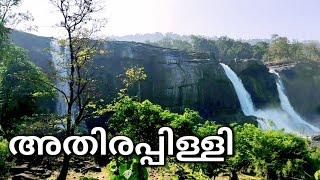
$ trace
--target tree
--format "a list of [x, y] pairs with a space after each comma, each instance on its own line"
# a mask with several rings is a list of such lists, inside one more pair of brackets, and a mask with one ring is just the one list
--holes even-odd
[[292, 42], [290, 45], [289, 51], [290, 59], [293, 60], [297, 61], [302, 60], [306, 58], [304, 53], [303, 52], [303, 44], [299, 42]]
[[234, 58], [243, 59], [251, 59], [252, 57], [252, 48], [250, 44], [245, 42], [237, 41], [233, 41], [233, 45], [231, 47], [228, 51], [228, 58], [231, 59], [236, 59]]
[[253, 46], [252, 51], [253, 55], [252, 53], [254, 59], [261, 60], [263, 59], [265, 55], [268, 52], [269, 44], [265, 42], [263, 42], [262, 41], [257, 43]]
[[174, 39], [173, 38], [172, 43], [173, 48], [178, 49], [184, 51], [192, 51], [192, 44], [187, 41], [178, 39]]
[[129, 89], [138, 84], [147, 77], [142, 68], [128, 68], [122, 78], [124, 87], [124, 88], [120, 90], [119, 96], [114, 103], [109, 105], [105, 109], [100, 109], [97, 113], [101, 115], [107, 112], [112, 112], [112, 116], [108, 122], [109, 127], [111, 128], [119, 134], [129, 136], [135, 143], [144, 142], [149, 143], [153, 148], [157, 148], [158, 141], [149, 138], [152, 137], [157, 137], [158, 129], [164, 126], [169, 126], [175, 129], [181, 135], [191, 135], [193, 126], [200, 122], [201, 118], [196, 112], [188, 109], [186, 109], [184, 114], [180, 115], [167, 110], [163, 110], [161, 106], [153, 104], [148, 99], [142, 102], [138, 95], [138, 101], [135, 100], [135, 97], [129, 97], [127, 93]]
[[303, 44], [303, 52], [307, 59], [312, 60], [319, 60], [320, 58], [320, 54], [319, 43], [315, 42], [308, 42]]
[[158, 137], [158, 129], [164, 126], [169, 126], [173, 128], [177, 136], [192, 135], [192, 127], [199, 123], [201, 119], [197, 112], [187, 109], [185, 111], [183, 115], [176, 114], [171, 112], [167, 110], [163, 110], [160, 105], [156, 105], [147, 100], [140, 102], [136, 101], [128, 96], [125, 96], [112, 105], [108, 106], [108, 111], [113, 112], [113, 116], [111, 118], [108, 122], [109, 127], [113, 128], [117, 132], [122, 135], [130, 137], [135, 143], [144, 142], [149, 144], [153, 148], [157, 148], [158, 143], [157, 138], [149, 138], [152, 137]]
[[138, 67], [132, 67], [134, 68], [130, 68], [126, 69], [125, 74], [126, 75], [119, 75], [122, 76], [122, 80], [124, 87], [124, 88], [120, 90], [120, 95], [122, 96], [127, 95], [128, 90], [134, 86], [136, 83], [138, 86], [138, 99], [140, 103], [141, 101], [141, 81], [145, 80], [147, 77], [147, 76], [144, 72], [144, 68], [142, 67], [136, 68]]
[[169, 37], [164, 37], [163, 39], [154, 43], [154, 45], [159, 46], [165, 48], [173, 48], [173, 44], [172, 43], [173, 39]]
[[7, 173], [8, 173], [9, 169], [9, 166], [10, 168], [8, 161], [7, 163], [7, 159], [9, 155], [9, 150], [8, 146], [9, 146], [7, 141], [0, 136], [0, 169], [1, 175], [4, 179], [5, 178]]
[[19, 6], [22, 2], [21, 0], [1, 0], [0, 3], [0, 24], [2, 24], [7, 27], [15, 28], [20, 23], [33, 20], [33, 18], [31, 14], [27, 11], [28, 12], [19, 12], [17, 11]]
[[278, 60], [287, 60], [290, 56], [290, 44], [289, 40], [285, 37], [280, 37], [276, 35], [274, 35], [272, 39], [272, 41], [269, 47], [268, 54], [268, 58], [271, 58], [273, 61]]
[[212, 53], [216, 58], [219, 54], [219, 51], [216, 45], [215, 41], [212, 40], [204, 37], [198, 36], [191, 36], [191, 42], [193, 47], [193, 51], [203, 53]]
[[[65, 67], [68, 71], [68, 76], [61, 79], [64, 80], [68, 83], [68, 93], [58, 88], [57, 89], [64, 97], [67, 103], [66, 126], [66, 130], [65, 134], [67, 137], [74, 135], [75, 130], [82, 121], [90, 115], [89, 109], [90, 109], [92, 102], [92, 94], [89, 93], [93, 91], [94, 85], [94, 80], [90, 73], [90, 69], [93, 56], [100, 53], [99, 46], [103, 41], [99, 37], [99, 31], [106, 25], [106, 19], [102, 18], [98, 18], [99, 13], [103, 9], [102, 2], [94, 0], [49, 0], [59, 12], [62, 18], [58, 26], [65, 32], [65, 37], [60, 41], [62, 45], [66, 46], [68, 52], [65, 54], [67, 61]], [[69, 167], [69, 162], [72, 156], [64, 154], [63, 165], [58, 179], [62, 180], [66, 179]], [[73, 115], [72, 110], [75, 106], [77, 109], [77, 113]]]
[[309, 148], [307, 140], [294, 134], [283, 133], [285, 131], [272, 131], [274, 130], [263, 131], [251, 124], [246, 124], [242, 126], [237, 126], [234, 128], [235, 134], [235, 155], [227, 160], [228, 165], [238, 171], [242, 170], [244, 172], [268, 179], [274, 179], [295, 178], [306, 179], [311, 177], [319, 167], [319, 156], [318, 152], [313, 153]]
[[[29, 61], [27, 53], [22, 49], [13, 45], [7, 45], [1, 54], [2, 60], [0, 66], [0, 123], [6, 137], [13, 135], [16, 131], [16, 127], [21, 122], [23, 117], [44, 112], [46, 111], [40, 104], [51, 99], [53, 97], [54, 91], [46, 84], [51, 84], [46, 75], [30, 61]], [[40, 83], [33, 83], [35, 82], [42, 82]]]

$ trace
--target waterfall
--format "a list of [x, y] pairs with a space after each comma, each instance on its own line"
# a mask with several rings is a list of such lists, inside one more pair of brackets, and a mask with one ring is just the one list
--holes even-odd
[[232, 83], [235, 88], [237, 96], [238, 96], [242, 111], [247, 116], [253, 115], [255, 110], [254, 111], [254, 106], [250, 95], [246, 90], [241, 80], [230, 68], [230, 67], [222, 63], [221, 64], [224, 69], [226, 74]]
[[243, 113], [247, 116], [253, 116], [257, 117], [258, 127], [263, 130], [272, 129], [276, 130], [285, 129], [286, 132], [292, 132], [296, 133], [300, 135], [311, 135], [315, 133], [315, 132], [319, 132], [319, 129], [303, 120], [293, 108], [290, 103], [285, 93], [281, 80], [278, 75], [277, 84], [277, 89], [279, 94], [279, 98], [281, 103], [281, 107], [272, 108], [256, 109], [254, 105], [250, 95], [245, 88], [241, 80], [232, 69], [228, 66], [222, 63], [220, 63], [224, 70], [227, 76], [233, 85], [240, 103]]
[[[51, 53], [52, 57], [52, 61], [56, 72], [56, 87], [62, 91], [68, 96], [69, 95], [69, 91], [68, 82], [66, 81], [68, 74], [68, 72], [66, 68], [67, 60], [65, 53], [57, 41], [58, 40], [52, 39], [50, 43]], [[56, 108], [57, 114], [61, 117], [67, 114], [67, 106], [68, 108], [64, 95], [59, 92], [59, 96], [58, 96], [56, 104]]]
[[285, 93], [285, 89], [282, 82], [280, 78], [280, 75], [272, 69], [271, 68], [269, 72], [275, 74], [277, 78], [276, 82], [277, 88], [279, 94], [279, 98], [281, 103], [281, 108], [289, 114], [294, 121], [291, 123], [293, 123], [298, 126], [303, 125], [307, 127], [305, 128], [309, 128], [316, 132], [320, 131], [318, 130], [320, 129], [308, 123], [304, 120], [302, 118], [294, 109], [291, 104], [286, 94]]

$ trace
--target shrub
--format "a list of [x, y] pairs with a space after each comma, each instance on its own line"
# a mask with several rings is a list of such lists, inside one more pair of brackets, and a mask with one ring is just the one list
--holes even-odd
[[107, 169], [109, 174], [109, 179], [112, 180], [125, 180], [123, 179], [130, 180], [134, 180], [138, 179], [143, 180], [147, 180], [148, 178], [148, 172], [146, 168], [140, 164], [140, 162], [139, 158], [133, 158], [129, 160], [126, 160], [121, 157], [120, 157], [117, 159], [112, 161], [107, 165]]
[[319, 170], [315, 172], [314, 176], [316, 180], [320, 180], [320, 170]]
[[3, 175], [7, 174], [10, 167], [10, 165], [7, 161], [8, 156], [9, 158], [9, 153], [8, 144], [7, 140], [6, 140], [0, 136], [0, 173]]

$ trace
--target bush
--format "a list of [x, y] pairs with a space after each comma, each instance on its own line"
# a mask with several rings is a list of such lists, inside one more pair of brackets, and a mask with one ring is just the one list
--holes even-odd
[[320, 180], [320, 170], [316, 171], [316, 173], [314, 175], [314, 176], [316, 180]]
[[10, 165], [7, 161], [8, 156], [9, 158], [9, 153], [8, 144], [7, 140], [6, 140], [1, 137], [0, 138], [0, 172], [2, 175], [2, 176], [8, 173], [9, 167], [10, 169]]
[[315, 156], [311, 157], [312, 153], [308, 146], [307, 140], [294, 134], [289, 134], [282, 131], [262, 131], [253, 125], [249, 124], [245, 124], [244, 126], [237, 126], [235, 129], [235, 156], [228, 160], [230, 166], [236, 167], [238, 171], [242, 170], [255, 175], [269, 179], [290, 178], [292, 177], [305, 179], [305, 178], [309, 177], [309, 174], [313, 174], [310, 165], [313, 161], [317, 161]]
[[201, 119], [197, 112], [188, 109], [187, 108], [182, 116], [176, 113], [173, 113], [167, 110], [163, 110], [160, 105], [156, 105], [147, 100], [143, 102], [138, 102], [127, 96], [125, 96], [117, 102], [110, 106], [109, 105], [109, 110], [114, 113], [108, 123], [109, 127], [113, 128], [117, 133], [130, 137], [136, 144], [141, 142], [148, 143], [152, 148], [156, 148], [158, 144], [158, 131], [161, 127], [168, 126], [172, 127], [174, 131], [176, 136], [191, 135], [193, 134], [193, 127], [198, 124]]
[[140, 159], [135, 157], [131, 159], [127, 160], [122, 158], [123, 157], [120, 157], [115, 160], [111, 161], [107, 166], [107, 168], [109, 175], [110, 180], [126, 180], [124, 179], [130, 180], [134, 180], [138, 179], [143, 180], [148, 180], [148, 172], [146, 168], [140, 164]]
[[[302, 179], [311, 178], [320, 167], [320, 148], [313, 150], [309, 147], [308, 140], [294, 134], [286, 133], [282, 130], [278, 131], [271, 130], [267, 131], [262, 131], [253, 124], [246, 124], [242, 125], [231, 125], [234, 131], [234, 141], [235, 155], [227, 158], [224, 163], [192, 163], [186, 164], [191, 171], [184, 174], [191, 175], [204, 174], [204, 178], [208, 177], [212, 178], [222, 173], [227, 173], [232, 178], [237, 179], [237, 172], [240, 172], [269, 179], [275, 179], [298, 178]], [[119, 134], [128, 136], [136, 143], [144, 142], [150, 144], [152, 149], [156, 149], [158, 141], [158, 128], [165, 126], [169, 126], [173, 128], [176, 137], [188, 135], [195, 135], [201, 138], [212, 135], [216, 135], [218, 129], [221, 125], [208, 121], [203, 124], [197, 124], [202, 120], [198, 113], [188, 109], [181, 115], [163, 109], [159, 106], [151, 103], [150, 101], [138, 102], [129, 97], [125, 96], [108, 108], [114, 112], [112, 117], [108, 123]], [[119, 176], [131, 168], [133, 162], [123, 162], [116, 160], [113, 165], [119, 164], [116, 169], [120, 171], [116, 176]], [[173, 159], [173, 163], [177, 165], [181, 164]]]
[[[240, 172], [268, 179], [280, 179], [293, 178], [310, 179], [315, 172], [315, 171], [319, 169], [320, 159], [320, 149], [313, 150], [309, 148], [307, 140], [294, 134], [285, 133], [284, 131], [262, 131], [254, 125], [250, 124], [246, 124], [242, 126], [238, 125], [233, 127], [235, 139], [235, 156], [227, 158], [225, 163], [202, 163], [188, 164], [195, 171], [202, 172], [211, 178], [216, 176], [221, 173], [227, 173], [232, 177], [236, 176], [236, 172]], [[203, 137], [216, 134], [217, 130], [221, 125], [216, 124], [213, 122], [207, 122], [204, 124], [200, 125], [196, 128], [196, 132], [199, 137]]]

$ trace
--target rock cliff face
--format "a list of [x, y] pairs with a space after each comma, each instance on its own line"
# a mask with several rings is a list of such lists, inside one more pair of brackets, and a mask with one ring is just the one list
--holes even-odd
[[268, 106], [272, 106], [280, 103], [277, 90], [275, 77], [269, 73], [269, 69], [264, 65], [262, 61], [252, 60], [242, 60], [244, 61], [233, 62], [228, 65], [236, 72], [236, 73], [241, 79], [246, 89], [249, 93], [254, 103], [255, 107], [260, 109]]
[[[240, 105], [232, 85], [224, 73], [223, 69], [215, 59], [206, 54], [187, 53], [176, 50], [161, 48], [141, 43], [127, 42], [109, 42], [106, 46], [109, 52], [108, 56], [97, 58], [95, 62], [97, 66], [102, 66], [107, 67], [100, 71], [101, 76], [108, 88], [105, 88], [104, 92], [112, 94], [111, 97], [115, 95], [121, 84], [118, 78], [114, 78], [119, 74], [123, 73], [125, 68], [136, 66], [143, 66], [147, 75], [147, 79], [141, 83], [141, 98], [149, 100], [175, 112], [181, 111], [185, 108], [189, 108], [197, 110], [205, 118], [211, 119], [223, 114], [234, 114], [239, 112]], [[133, 88], [131, 93], [137, 95], [139, 89]]]
[[287, 94], [292, 104], [296, 110], [310, 121], [313, 121], [314, 124], [320, 125], [320, 62], [306, 61], [295, 64], [289, 66], [277, 67], [280, 72], [281, 78], [285, 85]]
[[46, 37], [43, 37], [18, 31], [13, 31], [10, 36], [11, 41], [21, 47], [27, 50], [32, 61], [39, 67], [46, 72], [52, 71], [55, 68], [52, 66], [51, 59], [52, 59], [50, 53], [48, 49], [50, 46], [50, 38]]
[[[105, 47], [109, 53], [105, 56], [96, 57], [93, 65], [104, 68], [98, 68], [95, 73], [99, 80], [98, 89], [102, 91], [102, 96], [107, 102], [117, 95], [117, 93], [122, 86], [120, 79], [116, 76], [123, 73], [125, 68], [136, 66], [143, 66], [147, 75], [147, 79], [141, 83], [140, 99], [148, 99], [153, 102], [161, 105], [165, 108], [178, 112], [186, 108], [190, 108], [196, 110], [206, 119], [217, 120], [221, 122], [253, 122], [252, 118], [244, 117], [241, 111], [238, 99], [231, 83], [224, 73], [222, 68], [217, 60], [207, 54], [189, 53], [171, 49], [167, 49], [141, 43], [129, 42], [121, 42], [113, 41], [105, 44]], [[318, 117], [320, 110], [320, 67], [319, 63], [309, 63], [309, 62], [290, 67], [281, 70], [280, 74], [286, 87], [289, 98], [296, 110], [305, 116], [311, 117]], [[264, 64], [259, 61], [247, 60], [248, 61], [231, 62], [229, 65], [238, 75], [242, 80], [245, 87], [250, 94], [256, 107], [260, 108], [274, 105], [279, 103], [278, 95], [274, 76], [268, 73], [268, 69]], [[12, 41], [16, 44], [24, 48], [29, 50], [31, 60], [46, 72], [52, 71], [51, 55], [42, 49], [49, 48], [51, 38], [36, 36], [21, 32], [14, 32], [11, 36]], [[133, 96], [138, 94], [138, 87], [133, 87], [130, 92]]]

